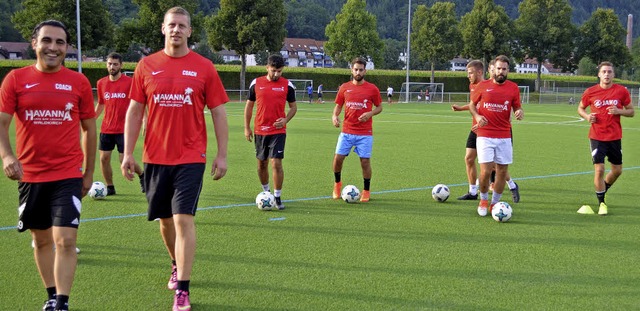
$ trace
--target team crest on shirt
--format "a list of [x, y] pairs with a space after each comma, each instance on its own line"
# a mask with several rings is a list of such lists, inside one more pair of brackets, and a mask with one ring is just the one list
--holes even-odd
[[181, 107], [186, 104], [187, 105], [192, 105], [193, 103], [191, 97], [194, 91], [191, 87], [187, 87], [184, 92], [184, 94], [153, 94], [153, 102], [158, 105], [162, 107]]
[[61, 125], [65, 121], [72, 121], [71, 112], [73, 110], [74, 104], [68, 101], [65, 105], [64, 110], [40, 109], [36, 109], [26, 110], [24, 115], [25, 121], [29, 121], [36, 125]]

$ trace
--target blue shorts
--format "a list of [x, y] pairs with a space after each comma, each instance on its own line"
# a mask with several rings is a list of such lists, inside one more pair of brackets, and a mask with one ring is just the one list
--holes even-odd
[[373, 140], [373, 136], [369, 135], [356, 135], [352, 134], [340, 133], [337, 144], [335, 153], [341, 155], [348, 156], [354, 146], [354, 152], [361, 158], [371, 158]]

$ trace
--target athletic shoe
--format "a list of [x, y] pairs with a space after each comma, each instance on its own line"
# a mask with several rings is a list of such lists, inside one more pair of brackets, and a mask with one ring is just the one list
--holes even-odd
[[285, 206], [281, 199], [281, 197], [275, 197], [277, 209], [280, 210], [284, 210], [285, 208]]
[[480, 200], [480, 203], [477, 209], [478, 214], [483, 217], [487, 215], [487, 211], [489, 207], [489, 203], [488, 200]]
[[107, 196], [114, 195], [116, 194], [116, 191], [114, 186], [112, 185], [108, 185], [107, 188]]
[[476, 200], [478, 199], [478, 195], [473, 195], [470, 193], [466, 193], [466, 194], [457, 198], [459, 200]]
[[515, 186], [515, 188], [514, 189], [510, 189], [512, 195], [513, 201], [514, 203], [518, 203], [520, 200], [519, 188], [518, 184], [514, 182]]
[[363, 191], [360, 198], [360, 202], [369, 202], [370, 198], [370, 191], [368, 190], [363, 190]]
[[333, 193], [332, 197], [334, 198], [332, 199], [339, 199], [341, 196], [342, 183], [340, 182], [336, 183], [334, 183]]
[[178, 283], [177, 274], [177, 266], [173, 265], [172, 265], [172, 271], [171, 276], [168, 282], [168, 284], [167, 286], [169, 290], [177, 290]]
[[607, 205], [603, 202], [599, 205], [598, 215], [600, 215], [604, 216], [608, 214], [608, 209]]
[[143, 193], [147, 192], [145, 191], [144, 182], [144, 174], [140, 175], [139, 174], [139, 179], [141, 190], [142, 194]]
[[56, 299], [49, 299], [44, 302], [44, 305], [42, 309], [44, 311], [54, 311], [56, 306]]
[[189, 292], [180, 290], [176, 290], [176, 295], [175, 293], [174, 300], [173, 311], [190, 311], [191, 309], [189, 296]]

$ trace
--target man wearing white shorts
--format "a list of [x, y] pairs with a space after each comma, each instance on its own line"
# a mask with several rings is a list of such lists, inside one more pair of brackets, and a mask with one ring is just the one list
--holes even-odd
[[[480, 165], [480, 203], [477, 211], [480, 216], [486, 216], [488, 211], [495, 204], [500, 201], [504, 189], [506, 176], [508, 172], [508, 165], [513, 162], [513, 155], [511, 129], [511, 111], [513, 111], [517, 120], [521, 120], [524, 115], [521, 105], [519, 90], [517, 84], [507, 80], [509, 68], [509, 58], [501, 54], [496, 60], [491, 83], [483, 83], [478, 91], [472, 94], [469, 109], [478, 125], [477, 136], [477, 147], [478, 161]], [[492, 199], [489, 206], [488, 196], [491, 172], [495, 165], [496, 174]]]

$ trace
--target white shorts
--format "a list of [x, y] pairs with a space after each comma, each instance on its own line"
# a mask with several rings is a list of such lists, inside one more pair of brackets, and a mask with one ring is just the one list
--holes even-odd
[[498, 164], [505, 165], [511, 164], [513, 161], [513, 151], [511, 138], [499, 138], [477, 137], [476, 143], [478, 163], [487, 163], [494, 162]]

